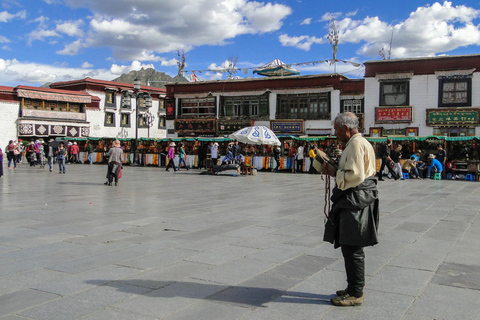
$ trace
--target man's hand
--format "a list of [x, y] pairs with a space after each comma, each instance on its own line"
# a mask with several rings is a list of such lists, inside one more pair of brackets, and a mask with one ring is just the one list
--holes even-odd
[[322, 173], [333, 177], [337, 174], [336, 173], [334, 169], [329, 163], [325, 162], [323, 165], [322, 169]]

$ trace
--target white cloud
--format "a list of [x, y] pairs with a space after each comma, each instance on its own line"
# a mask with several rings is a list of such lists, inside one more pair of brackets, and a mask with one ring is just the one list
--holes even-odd
[[281, 42], [282, 46], [287, 46], [294, 47], [307, 51], [311, 50], [310, 49], [312, 44], [317, 43], [315, 44], [319, 44], [326, 43], [324, 39], [308, 36], [304, 36], [306, 35], [295, 37], [291, 37], [285, 34], [283, 34], [279, 36], [279, 41]]
[[84, 40], [85, 46], [98, 47], [111, 47], [115, 58], [128, 60], [151, 61], [161, 61], [157, 54], [182, 50], [187, 51], [196, 46], [207, 45], [224, 45], [229, 41], [240, 35], [272, 32], [281, 28], [283, 19], [292, 13], [292, 9], [286, 5], [245, 0], [184, 0], [168, 1], [148, 0], [138, 1], [133, 4], [127, 1], [107, 0], [98, 1], [80, 0], [64, 0], [73, 7], [83, 6], [88, 8], [94, 13], [89, 24], [89, 30]]
[[5, 37], [0, 35], [0, 43], [9, 43], [10, 41], [9, 39]]
[[90, 63], [86, 61], [87, 62], [84, 62], [81, 66], [81, 68], [86, 68], [84, 69], [88, 68], [92, 68], [93, 66], [94, 65]]
[[167, 60], [163, 59], [161, 62], [161, 66], [176, 66], [178, 61], [176, 58], [171, 58], [173, 59]]
[[400, 58], [422, 56], [431, 56], [439, 53], [448, 52], [463, 46], [480, 44], [480, 27], [473, 22], [480, 17], [480, 10], [461, 5], [453, 7], [451, 2], [446, 1], [442, 4], [437, 2], [430, 6], [418, 7], [416, 11], [411, 13], [408, 18], [394, 25], [382, 21], [377, 17], [368, 17], [363, 20], [353, 20], [346, 18], [338, 22], [340, 32], [340, 43], [350, 42], [354, 43], [365, 42], [356, 53], [370, 57], [378, 57], [378, 52], [383, 48], [388, 49], [393, 32], [392, 58]]
[[49, 65], [27, 62], [21, 62], [15, 59], [11, 60], [5, 60], [0, 58], [0, 83], [13, 86], [27, 82], [33, 85], [41, 85], [47, 82], [62, 81], [67, 81], [75, 79], [82, 79], [88, 77], [97, 79], [112, 80], [124, 72], [128, 72], [132, 70], [139, 70], [142, 68], [153, 68], [153, 65], [148, 65], [142, 64], [138, 61], [134, 62], [129, 66], [124, 66], [112, 65], [112, 69], [85, 69], [83, 65], [79, 68], [70, 68], [61, 63], [56, 65]]
[[8, 13], [7, 11], [0, 12], [0, 22], [5, 22], [5, 23], [16, 18], [23, 19], [27, 18], [26, 17], [26, 12], [27, 11], [23, 10], [15, 14]]
[[83, 20], [79, 19], [81, 20], [71, 21], [67, 21], [59, 23], [56, 27], [55, 30], [60, 33], [66, 34], [69, 36], [75, 37], [75, 36], [79, 37], [83, 36], [83, 32], [80, 27], [84, 24]]
[[[392, 58], [399, 58], [423, 56], [430, 56], [445, 53], [461, 47], [480, 44], [480, 26], [478, 22], [480, 15], [480, 10], [462, 5], [453, 6], [451, 1], [446, 1], [442, 4], [437, 2], [431, 5], [419, 7], [404, 20], [393, 24], [383, 21], [378, 17], [367, 17], [362, 20], [355, 20], [351, 18], [357, 15], [358, 11], [353, 11], [343, 14], [341, 12], [327, 13], [322, 16], [321, 21], [329, 21], [333, 16], [339, 33], [339, 52], [337, 56], [341, 57], [342, 50], [341, 45], [347, 43], [360, 43], [361, 47], [356, 53], [368, 57], [379, 57], [379, 51], [383, 48], [388, 49], [393, 32]], [[282, 34], [279, 39], [283, 46], [291, 46], [308, 51], [313, 43], [327, 43], [326, 34], [320, 39], [308, 35], [296, 36], [290, 36], [286, 34]]]
[[48, 30], [47, 27], [47, 22], [49, 21], [48, 17], [42, 16], [41, 16], [31, 21], [34, 23], [38, 23], [38, 24], [37, 28], [33, 31], [27, 34], [27, 45], [31, 46], [34, 40], [43, 41], [48, 37], [60, 37], [60, 33], [59, 35], [55, 30]]
[[56, 51], [57, 54], [66, 55], [74, 55], [78, 54], [79, 50], [84, 46], [82, 42], [82, 40], [77, 40], [65, 46], [63, 50]]
[[28, 34], [27, 35], [27, 40], [28, 38], [27, 45], [32, 45], [33, 41], [40, 40], [38, 41], [43, 41], [48, 37], [58, 37], [60, 36], [56, 31], [52, 30], [47, 30], [44, 29], [40, 30], [36, 30]]
[[143, 68], [148, 69], [146, 68], [151, 68], [155, 69], [154, 65], [152, 64], [143, 64], [139, 61], [133, 61], [131, 65], [121, 65], [113, 64], [110, 69], [110, 71], [112, 74], [117, 76], [123, 74], [123, 73], [127, 73], [133, 70], [140, 70]]
[[312, 18], [307, 18], [303, 20], [300, 24], [301, 25], [310, 25], [311, 23]]

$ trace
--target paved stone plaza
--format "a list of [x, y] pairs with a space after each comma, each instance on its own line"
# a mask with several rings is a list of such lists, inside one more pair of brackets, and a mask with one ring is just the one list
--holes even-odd
[[67, 165], [66, 175], [22, 165], [15, 170], [7, 170], [0, 180], [0, 319], [90, 320], [217, 319], [296, 319], [406, 319], [410, 320], [443, 319], [480, 319], [480, 186], [479, 182], [414, 180], [380, 182], [381, 212], [379, 245], [366, 249], [367, 279], [364, 305], [357, 307], [334, 307], [328, 302], [336, 290], [345, 288], [346, 284], [341, 251], [322, 241], [323, 229], [324, 183], [318, 175], [260, 172], [255, 176], [242, 177], [201, 175], [198, 170], [167, 172], [163, 168], [126, 167], [118, 187], [104, 185], [105, 165]]

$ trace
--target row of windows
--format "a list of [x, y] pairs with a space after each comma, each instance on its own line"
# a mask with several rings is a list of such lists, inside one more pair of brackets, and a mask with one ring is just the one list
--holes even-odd
[[[139, 93], [136, 97], [137, 106], [141, 108], [150, 108], [152, 105], [152, 97], [147, 93]], [[131, 109], [131, 100], [136, 96], [132, 93], [127, 91], [123, 91], [121, 97], [121, 109]], [[116, 109], [116, 91], [106, 91], [105, 108], [111, 108]], [[159, 104], [159, 108], [164, 110], [164, 101], [160, 99]]]
[[[111, 112], [105, 112], [105, 118], [104, 125], [107, 127], [116, 127], [116, 114]], [[135, 116], [127, 113], [120, 113], [120, 127], [131, 127], [131, 117], [135, 118]], [[139, 128], [149, 128], [149, 123], [147, 122], [152, 121], [142, 115], [139, 115], [137, 124]], [[159, 117], [158, 126], [159, 129], [164, 129], [166, 126], [166, 117], [164, 116]]]
[[[453, 77], [455, 78], [444, 77], [439, 80], [439, 90], [438, 107], [466, 107], [471, 106], [472, 85], [471, 78], [472, 77], [465, 76], [461, 77]], [[393, 81], [384, 81], [380, 82], [380, 97], [379, 106], [405, 106], [409, 105], [409, 96], [410, 98], [409, 87], [410, 83], [409, 80], [397, 80]]]
[[71, 103], [59, 101], [49, 101], [30, 99], [25, 99], [23, 103], [23, 108], [28, 109], [38, 110], [57, 111], [67, 112], [84, 113], [84, 104], [75, 103]]

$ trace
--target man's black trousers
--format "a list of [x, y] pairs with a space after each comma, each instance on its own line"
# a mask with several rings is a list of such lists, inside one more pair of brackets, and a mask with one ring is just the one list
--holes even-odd
[[365, 284], [365, 261], [364, 263], [365, 256], [364, 252], [363, 247], [353, 246], [348, 246], [342, 245], [341, 248], [344, 259], [348, 286], [347, 291], [350, 296], [359, 297], [363, 296], [363, 291]]

